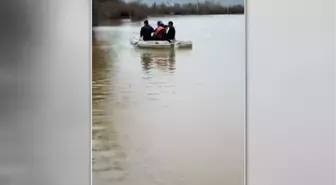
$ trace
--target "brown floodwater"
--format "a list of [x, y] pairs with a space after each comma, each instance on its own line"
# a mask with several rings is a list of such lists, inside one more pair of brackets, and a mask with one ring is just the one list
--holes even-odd
[[[175, 17], [170, 18], [174, 22], [177, 32], [177, 40], [193, 40], [193, 50], [141, 50], [133, 48], [129, 43], [130, 36], [139, 34], [141, 23], [134, 23], [126, 22], [118, 26], [102, 27], [93, 28], [97, 39], [93, 47], [93, 79], [92, 83], [93, 109], [93, 139], [92, 143], [93, 151], [93, 184], [134, 185], [206, 185], [243, 185], [244, 163], [244, 90], [245, 68], [245, 20], [243, 15], [232, 15], [228, 16], [197, 16]], [[148, 20], [154, 24], [158, 19]], [[162, 18], [162, 21], [167, 22], [169, 18]]]

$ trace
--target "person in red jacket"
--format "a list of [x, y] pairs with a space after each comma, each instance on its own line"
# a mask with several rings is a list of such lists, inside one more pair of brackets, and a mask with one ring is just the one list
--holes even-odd
[[158, 21], [157, 23], [157, 27], [154, 31], [154, 35], [153, 36], [154, 40], [164, 40], [165, 36], [166, 29], [164, 25], [161, 21]]

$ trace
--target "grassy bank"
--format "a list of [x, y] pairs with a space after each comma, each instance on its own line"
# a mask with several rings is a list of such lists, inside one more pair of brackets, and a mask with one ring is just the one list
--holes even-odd
[[105, 21], [112, 20], [124, 19], [139, 20], [143, 19], [149, 16], [154, 16], [177, 15], [204, 15], [227, 14], [244, 14], [244, 8], [242, 5], [230, 6], [224, 6], [220, 4], [210, 2], [196, 3], [180, 4], [176, 3], [172, 5], [160, 4], [155, 3], [151, 5], [146, 4], [139, 1], [126, 3], [126, 2], [119, 0], [93, 0], [93, 26], [100, 25], [100, 23]]

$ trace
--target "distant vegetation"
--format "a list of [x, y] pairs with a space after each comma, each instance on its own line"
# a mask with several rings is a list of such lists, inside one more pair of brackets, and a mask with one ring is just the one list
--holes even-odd
[[155, 16], [178, 15], [203, 15], [226, 14], [244, 14], [244, 5], [224, 6], [218, 3], [209, 2], [209, 1], [199, 3], [195, 3], [181, 4], [176, 3], [172, 5], [168, 5], [163, 3], [159, 4], [154, 3], [151, 5], [146, 4], [139, 1], [127, 3], [121, 0], [93, 0], [93, 26], [100, 25], [100, 23], [105, 21], [112, 20], [124, 19], [139, 20], [143, 19], [149, 16]]

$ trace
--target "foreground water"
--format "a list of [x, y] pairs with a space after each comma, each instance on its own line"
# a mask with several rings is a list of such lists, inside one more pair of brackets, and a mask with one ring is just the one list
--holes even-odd
[[[119, 26], [94, 28], [98, 41], [93, 48], [93, 181], [94, 185], [104, 184], [125, 185], [148, 185], [152, 184], [169, 185], [243, 185], [244, 145], [244, 91], [245, 51], [245, 23], [244, 16], [218, 16], [180, 17], [170, 18], [175, 24], [177, 31], [177, 38], [184, 40], [193, 40], [193, 50], [160, 51], [140, 50], [132, 48], [129, 43], [129, 38], [134, 34], [138, 34], [141, 23], [125, 23]], [[166, 22], [169, 20], [163, 17], [162, 21]], [[157, 19], [150, 20], [153, 24]]]

